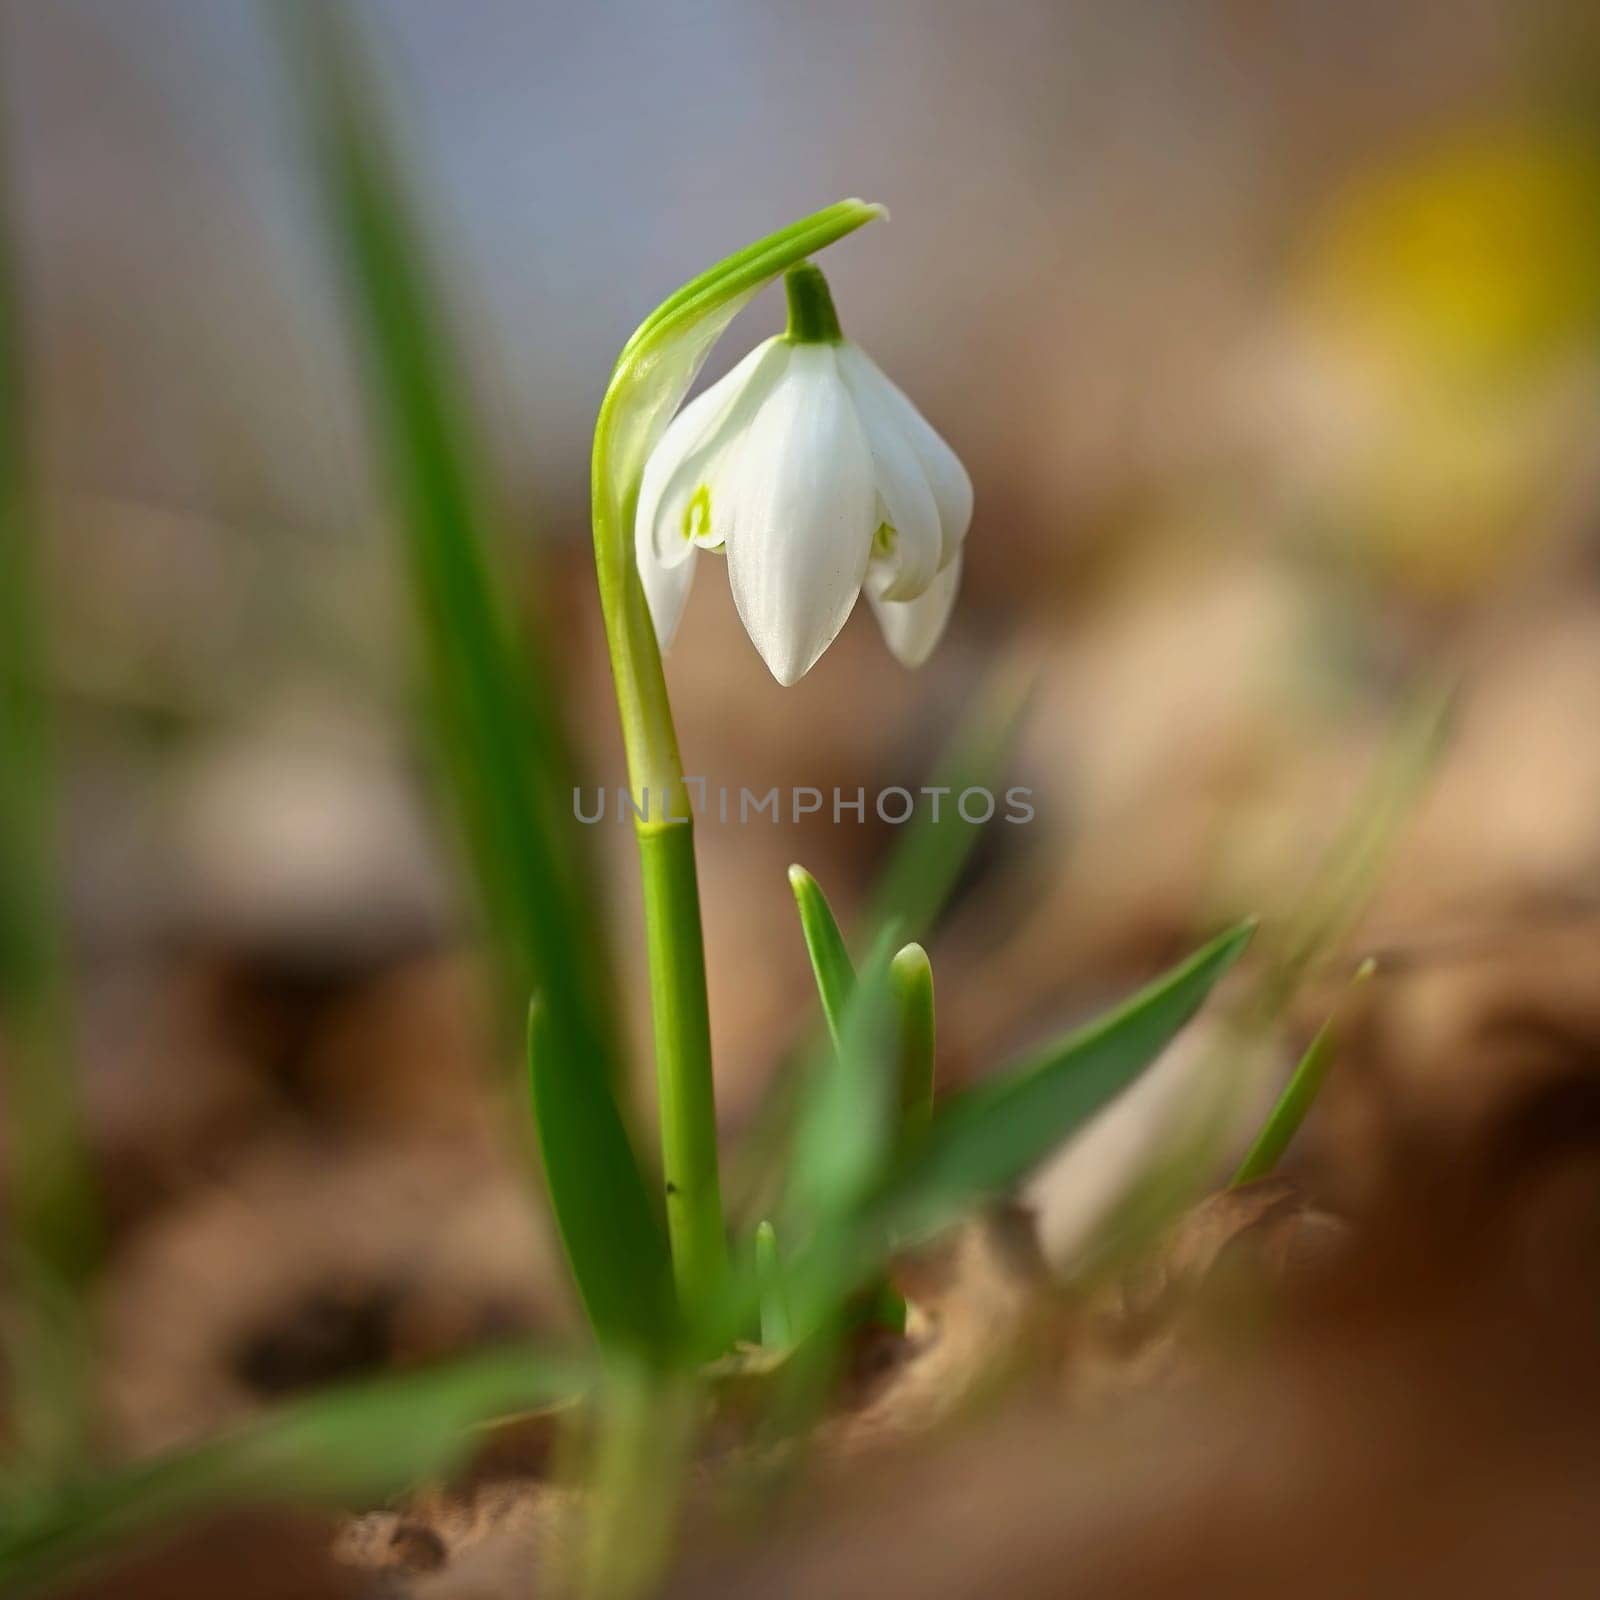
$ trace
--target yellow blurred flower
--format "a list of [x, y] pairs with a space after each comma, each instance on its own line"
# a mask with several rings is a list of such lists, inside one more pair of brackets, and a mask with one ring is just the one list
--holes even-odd
[[1600, 154], [1589, 142], [1517, 124], [1461, 131], [1409, 160], [1366, 175], [1343, 190], [1314, 232], [1307, 279], [1313, 312], [1331, 331], [1454, 382], [1507, 380], [1587, 339], [1600, 324]]
[[1582, 140], [1529, 125], [1503, 124], [1460, 131], [1417, 156], [1366, 174], [1343, 189], [1311, 232], [1300, 283], [1300, 320], [1319, 379], [1327, 447], [1317, 488], [1323, 521], [1384, 580], [1439, 598], [1459, 597], [1495, 580], [1513, 554], [1546, 532], [1583, 447], [1595, 432], [1595, 356], [1600, 328], [1600, 151]]

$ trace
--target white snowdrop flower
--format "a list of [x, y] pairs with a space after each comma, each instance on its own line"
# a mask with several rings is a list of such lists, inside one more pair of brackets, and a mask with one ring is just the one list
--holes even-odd
[[787, 332], [762, 344], [676, 416], [649, 458], [643, 475], [635, 522], [636, 557], [659, 643], [666, 649], [676, 631], [700, 551], [725, 553], [734, 600], [749, 637], [780, 684], [791, 685], [809, 670], [840, 631], [864, 587], [892, 653], [907, 666], [919, 666], [933, 652], [953, 607], [973, 504], [972, 483], [958, 459], [911, 402], [857, 346], [842, 337], [823, 274], [808, 262], [788, 272], [789, 322]]

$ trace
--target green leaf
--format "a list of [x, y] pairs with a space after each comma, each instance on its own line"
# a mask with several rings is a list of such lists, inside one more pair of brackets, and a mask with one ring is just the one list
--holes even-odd
[[[893, 1048], [893, 1009], [887, 976], [893, 935], [886, 933], [869, 957], [839, 1016], [837, 1040], [819, 1049], [803, 1081], [795, 1109], [783, 1221], [787, 1239], [825, 1230], [853, 1210], [884, 1176], [895, 1147]], [[826, 909], [819, 893], [813, 903]]]
[[815, 879], [800, 865], [791, 865], [788, 873], [829, 1034], [836, 1048], [839, 1044], [849, 1001], [855, 985], [855, 973], [844, 939], [825, 897]]
[[[342, 7], [322, 0], [298, 0], [281, 11], [295, 24], [299, 67], [315, 128], [318, 172], [367, 340], [375, 418], [399, 501], [412, 587], [427, 647], [428, 684], [444, 769], [471, 851], [482, 896], [501, 941], [518, 1002], [537, 987], [543, 1008], [532, 1080], [552, 1203], [586, 1302], [602, 1334], [639, 1333], [657, 1323], [648, 1202], [641, 1216], [638, 1196], [648, 1193], [610, 1088], [621, 1080], [605, 953], [586, 865], [587, 843], [571, 811], [571, 767], [560, 722], [558, 688], [545, 662], [515, 639], [507, 595], [492, 571], [480, 450], [449, 359], [442, 317], [424, 269], [422, 242], [381, 121], [342, 22]], [[594, 1257], [606, 1246], [593, 1221], [594, 1191], [605, 1182], [615, 1191], [606, 1216], [628, 1218], [620, 1240], [640, 1278], [635, 1305], [625, 1311], [605, 1286], [616, 1274]], [[567, 1153], [575, 1148], [604, 1153], [606, 1167], [590, 1172]]]
[[946, 1100], [935, 1111], [924, 1139], [911, 1150], [871, 1209], [877, 1219], [899, 1238], [922, 1236], [946, 1225], [977, 1200], [1012, 1186], [1128, 1086], [1160, 1055], [1243, 951], [1255, 928], [1248, 922], [1219, 937], [1108, 1016], [969, 1091]]
[[[788, 870], [836, 1060], [818, 1064], [801, 1099], [790, 1171], [790, 1207], [825, 1231], [882, 1176], [897, 1147], [922, 1135], [931, 1112], [933, 1088], [933, 998], [931, 968], [925, 950], [915, 943], [900, 949], [882, 976], [887, 992], [876, 1013], [869, 1004], [851, 1007], [857, 988], [855, 973], [841, 932], [818, 883], [797, 864]], [[876, 1292], [876, 1319], [904, 1331], [905, 1301], [885, 1283]], [[891, 1059], [897, 1096], [887, 1093]], [[886, 934], [879, 944], [886, 950], [891, 942]]]
[[471, 1428], [493, 1418], [575, 1397], [589, 1387], [595, 1375], [586, 1363], [535, 1348], [514, 1347], [466, 1359], [436, 1371], [374, 1380], [299, 1400], [236, 1432], [84, 1481], [69, 1492], [11, 1502], [0, 1519], [0, 1590], [17, 1597], [108, 1553], [119, 1542], [193, 1516], [252, 1502], [363, 1504], [449, 1471], [471, 1450]]
[[786, 1350], [793, 1340], [781, 1258], [775, 1229], [770, 1221], [764, 1220], [757, 1227], [754, 1238], [755, 1277], [760, 1301], [760, 1332], [762, 1345], [769, 1350]]
[[537, 998], [529, 1008], [527, 1058], [538, 1143], [563, 1247], [590, 1322], [605, 1347], [664, 1351], [672, 1340], [674, 1324], [670, 1260], [666, 1242], [640, 1168], [603, 1080], [592, 1071], [576, 1071], [554, 1051], [543, 1003]]
[[931, 963], [924, 947], [916, 942], [902, 948], [891, 963], [889, 977], [896, 1007], [900, 1102], [902, 1137], [907, 1143], [915, 1143], [924, 1133], [932, 1116], [935, 1082], [935, 1005]]
[[8, 194], [0, 194], [0, 1035], [9, 1158], [5, 1173], [13, 1313], [6, 1330], [12, 1435], [32, 1471], [70, 1472], [87, 1432], [85, 1388], [89, 1354], [82, 1296], [96, 1256], [96, 1219], [73, 1050], [70, 985], [58, 861], [55, 737], [48, 687], [40, 540], [30, 483], [25, 368], [10, 246]]
[[373, 418], [397, 502], [412, 591], [426, 649], [427, 688], [445, 776], [464, 827], [484, 902], [508, 960], [508, 986], [520, 1008], [536, 985], [550, 1000], [554, 1028], [588, 1061], [612, 1065], [608, 967], [587, 866], [587, 841], [571, 810], [571, 766], [559, 711], [559, 684], [538, 649], [515, 634], [510, 595], [492, 560], [492, 517], [482, 469], [483, 451], [446, 337], [445, 319], [428, 275], [423, 239], [373, 94], [336, 3], [296, 0], [278, 12], [290, 22], [314, 133], [316, 170], [364, 339]]

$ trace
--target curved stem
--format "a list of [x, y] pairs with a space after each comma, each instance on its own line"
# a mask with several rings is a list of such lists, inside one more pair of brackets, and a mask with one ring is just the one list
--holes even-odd
[[674, 1271], [681, 1303], [689, 1310], [707, 1304], [727, 1266], [718, 1169], [708, 1003], [690, 806], [657, 642], [633, 556], [633, 523], [644, 464], [716, 339], [746, 301], [777, 275], [879, 215], [882, 208], [851, 199], [827, 208], [741, 250], [681, 288], [643, 322], [620, 356], [597, 420], [592, 463], [592, 503], [596, 568], [623, 737], [642, 870], [659, 1090], [663, 1170]]

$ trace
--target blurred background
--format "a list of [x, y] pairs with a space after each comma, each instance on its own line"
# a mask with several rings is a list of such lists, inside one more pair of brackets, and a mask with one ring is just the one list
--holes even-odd
[[[1600, 1015], [1600, 21], [1579, 0], [968, 4], [894, 0], [785, 4], [375, 0], [356, 9], [404, 147], [530, 629], [561, 667], [585, 777], [614, 788], [623, 774], [588, 548], [588, 440], [614, 357], [634, 325], [675, 285], [747, 240], [845, 194], [884, 201], [894, 216], [829, 253], [840, 317], [963, 456], [978, 490], [964, 591], [944, 646], [916, 676], [892, 661], [864, 609], [799, 687], [773, 684], [739, 627], [719, 566], [704, 564], [668, 669], [687, 768], [717, 785], [916, 786], [995, 679], [1034, 685], [1007, 779], [1033, 788], [1035, 821], [991, 828], [936, 937], [943, 1081], [959, 1082], [1144, 976], [1230, 914], [1293, 908], [1314, 860], [1351, 814], [1406, 696], [1442, 672], [1461, 681], [1451, 740], [1349, 943], [1397, 957], [1370, 1000], [1359, 1070], [1333, 1086], [1297, 1157], [1324, 1200], [1353, 1206], [1381, 1180], [1388, 1131], [1419, 1121], [1474, 1125], [1527, 1077], [1591, 1061]], [[100, 1291], [104, 1435], [124, 1450], [188, 1439], [290, 1391], [572, 1318], [494, 1088], [506, 1050], [491, 1012], [468, 896], [419, 730], [411, 614], [363, 389], [360, 340], [315, 195], [302, 106], [267, 0], [16, 0], [0, 34], [4, 125], [48, 577], [50, 671], [65, 738], [69, 886], [87, 1106], [110, 1243]], [[846, 820], [700, 830], [720, 1108], [729, 1135], [745, 1129], [813, 1002], [783, 867], [804, 860], [846, 919], [863, 905], [895, 830]], [[631, 839], [612, 825], [596, 830], [643, 1095], [649, 1086]], [[772, 293], [741, 317], [712, 358], [712, 378], [779, 324]], [[1284, 1023], [1286, 1053], [1327, 1010], [1317, 983]]]

